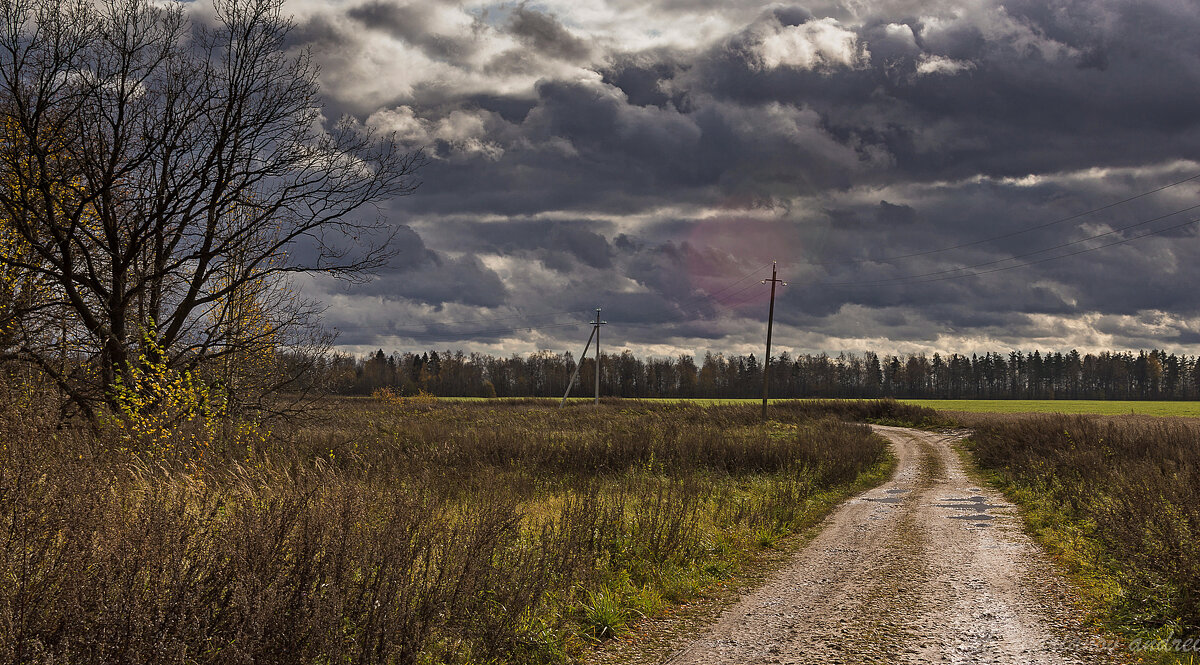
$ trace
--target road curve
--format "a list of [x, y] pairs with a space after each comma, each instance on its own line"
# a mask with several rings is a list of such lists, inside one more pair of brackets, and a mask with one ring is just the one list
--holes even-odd
[[998, 492], [978, 487], [964, 473], [950, 436], [901, 428], [875, 427], [876, 431], [890, 440], [899, 463], [892, 480], [847, 502], [826, 519], [818, 536], [764, 586], [726, 611], [708, 632], [665, 661], [673, 665], [788, 663], [887, 663], [1086, 664], [1119, 662], [1082, 628], [1071, 588], [1052, 570], [1049, 559], [1021, 529], [1016, 511]]

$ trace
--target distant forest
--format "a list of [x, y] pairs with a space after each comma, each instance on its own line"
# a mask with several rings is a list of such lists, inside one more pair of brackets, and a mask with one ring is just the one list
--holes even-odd
[[[776, 398], [877, 398], [1187, 400], [1200, 399], [1200, 368], [1195, 357], [1155, 352], [1106, 352], [1097, 354], [1021, 352], [975, 354], [880, 356], [875, 353], [773, 357], [771, 364], [771, 397]], [[363, 358], [339, 353], [326, 359], [325, 373], [337, 394], [365, 395], [383, 387], [409, 395], [422, 390], [440, 396], [561, 397], [577, 364], [571, 353], [542, 352], [504, 358], [458, 351], [391, 354], [380, 351]], [[601, 357], [601, 395], [634, 398], [759, 398], [762, 392], [762, 367], [759, 358], [708, 353], [700, 360], [686, 354], [672, 358], [640, 358], [628, 351]], [[572, 395], [586, 396], [593, 393], [595, 360], [585, 357]]]

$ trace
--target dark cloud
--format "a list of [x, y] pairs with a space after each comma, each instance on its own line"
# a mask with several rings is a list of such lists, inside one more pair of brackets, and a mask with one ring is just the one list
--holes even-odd
[[[432, 161], [419, 194], [387, 207], [401, 229], [397, 263], [360, 295], [438, 306], [586, 309], [602, 301], [629, 324], [627, 340], [646, 345], [687, 338], [739, 348], [762, 317], [749, 272], [776, 258], [792, 284], [781, 292], [777, 317], [799, 339], [887, 339], [899, 345], [1061, 339], [1065, 343], [1117, 344], [1160, 337], [1164, 343], [1195, 344], [1200, 299], [1189, 286], [1200, 277], [1200, 249], [1194, 226], [1091, 252], [1079, 251], [1186, 220], [1176, 216], [1089, 241], [1081, 239], [1200, 203], [1197, 185], [1187, 184], [1082, 217], [1072, 215], [1154, 189], [1200, 170], [1200, 46], [1200, 10], [1190, 1], [1005, 0], [959, 6], [903, 0], [774, 6], [748, 1], [670, 0], [628, 3], [649, 26], [590, 19], [567, 5], [508, 5], [465, 17], [457, 34], [436, 19], [450, 5], [374, 3], [316, 13], [301, 23], [290, 40], [324, 51], [336, 90], [353, 90], [350, 57], [362, 29], [383, 34], [447, 67], [425, 77], [396, 66], [396, 92], [356, 81], [392, 109], [403, 104], [430, 139]], [[725, 35], [653, 40], [674, 23], [706, 16], [724, 19]], [[376, 111], [348, 92], [329, 102], [365, 117]], [[590, 11], [623, 6], [612, 0]]]
[[497, 274], [483, 265], [479, 258], [472, 254], [450, 256], [428, 249], [420, 235], [407, 226], [400, 226], [391, 246], [396, 253], [391, 262], [391, 269], [382, 272], [366, 285], [355, 287], [355, 294], [390, 299], [404, 299], [427, 304], [458, 303], [483, 307], [495, 307], [504, 303], [507, 293], [505, 286]]
[[586, 42], [573, 34], [552, 15], [531, 9], [522, 3], [513, 14], [508, 28], [521, 42], [537, 52], [555, 58], [567, 60], [582, 60], [591, 56], [591, 48]]
[[519, 254], [533, 260], [539, 260], [552, 269], [562, 272], [568, 272], [582, 266], [605, 270], [611, 269], [616, 252], [611, 242], [597, 230], [610, 230], [610, 225], [580, 220], [529, 220], [497, 224], [484, 222], [454, 221], [444, 223], [429, 231], [430, 235], [462, 249], [480, 252], [492, 252], [507, 255]]
[[351, 37], [342, 30], [327, 16], [318, 15], [297, 24], [288, 32], [285, 38], [285, 47], [290, 49], [301, 48], [309, 48], [319, 54], [323, 54], [329, 49], [346, 43]]
[[881, 226], [900, 227], [912, 225], [916, 220], [917, 216], [915, 210], [911, 207], [903, 204], [899, 205], [889, 203], [885, 200], [881, 200], [879, 203], [875, 213], [875, 219]]
[[813, 13], [806, 8], [798, 6], [778, 7], [771, 12], [781, 25], [788, 26], [794, 26], [801, 25], [810, 21], [814, 18]]
[[524, 98], [494, 95], [473, 95], [461, 98], [461, 104], [466, 108], [476, 108], [495, 113], [504, 121], [513, 125], [520, 125], [536, 104], [536, 100], [532, 98]]
[[377, 0], [347, 10], [348, 16], [366, 27], [385, 31], [398, 39], [415, 46], [431, 57], [442, 60], [458, 61], [471, 53], [473, 41], [469, 35], [447, 36], [430, 31], [433, 6], [427, 3], [398, 4], [384, 0]]
[[354, 287], [353, 293], [358, 297], [381, 297], [385, 302], [401, 300], [430, 305], [441, 305], [451, 303], [487, 308], [497, 307], [506, 304], [507, 290], [499, 276], [482, 264], [478, 257], [468, 255], [457, 257], [442, 257], [434, 263], [423, 267], [382, 272], [367, 284]]
[[603, 82], [621, 90], [630, 104], [637, 106], [664, 106], [669, 102], [678, 105], [681, 99], [674, 98], [664, 90], [662, 84], [675, 76], [678, 72], [681, 66], [673, 61], [669, 51], [650, 54], [622, 54], [615, 56], [612, 64], [602, 70]]
[[410, 226], [398, 226], [391, 245], [396, 254], [391, 263], [400, 270], [406, 271], [423, 269], [441, 263], [436, 253], [428, 249], [422, 239]]

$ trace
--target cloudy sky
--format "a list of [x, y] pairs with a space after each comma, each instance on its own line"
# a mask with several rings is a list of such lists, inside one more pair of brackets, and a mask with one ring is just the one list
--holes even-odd
[[329, 304], [326, 318], [347, 351], [449, 348], [509, 354], [544, 349], [579, 352], [593, 307], [604, 307], [604, 346], [657, 355], [711, 351], [762, 353], [771, 260], [787, 282], [776, 302], [775, 349], [800, 352], [876, 350], [880, 352], [1162, 348], [1200, 352], [1200, 223], [1200, 142], [1200, 5], [1191, 0], [1046, 0], [961, 2], [858, 0], [781, 5], [745, 0], [556, 0], [496, 3], [441, 0], [294, 1], [294, 46], [311, 48], [319, 64], [327, 110], [390, 131], [431, 157], [417, 194], [385, 203], [383, 212], [397, 228], [397, 257], [369, 284], [308, 283], [306, 293]]

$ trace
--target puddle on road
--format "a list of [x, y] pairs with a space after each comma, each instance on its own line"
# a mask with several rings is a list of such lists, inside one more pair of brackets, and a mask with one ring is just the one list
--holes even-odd
[[980, 503], [966, 503], [944, 504], [935, 504], [936, 507], [953, 509], [958, 510], [969, 510], [977, 512], [983, 512], [992, 509], [1003, 507], [998, 505], [979, 502]]
[[[964, 514], [946, 515], [950, 519], [965, 520], [971, 522], [973, 527], [988, 527], [987, 521], [995, 520], [995, 516], [986, 514], [988, 510], [1005, 507], [1000, 505], [986, 503], [986, 497], [977, 494], [967, 497], [946, 497], [941, 499], [944, 503], [934, 504], [938, 507], [959, 511], [969, 512], [971, 514]], [[979, 491], [975, 488], [971, 488], [967, 491]]]
[[885, 493], [892, 496], [880, 497], [866, 497], [866, 500], [874, 502], [893, 505], [901, 503], [903, 497], [899, 496], [895, 496], [910, 492], [910, 489], [904, 489], [894, 488], [885, 490]]

